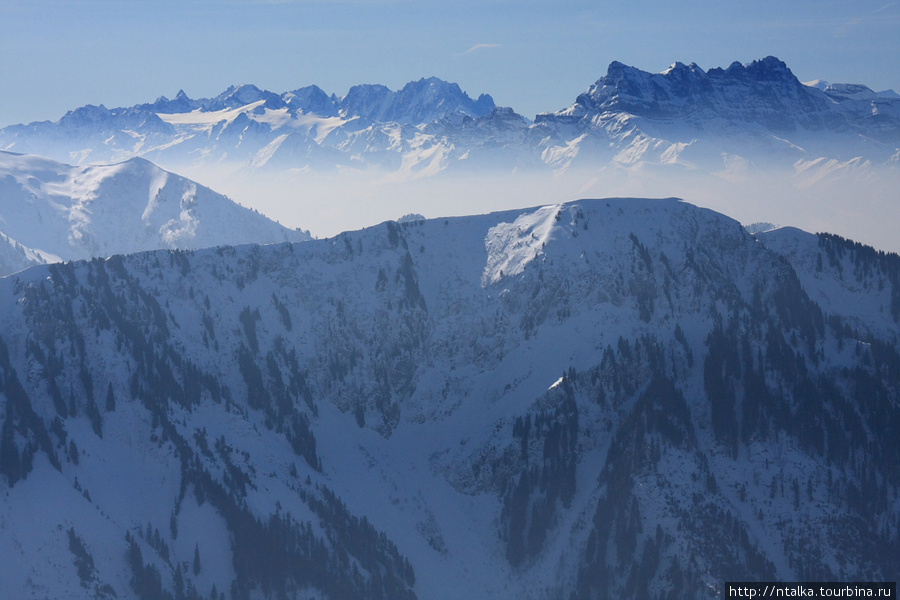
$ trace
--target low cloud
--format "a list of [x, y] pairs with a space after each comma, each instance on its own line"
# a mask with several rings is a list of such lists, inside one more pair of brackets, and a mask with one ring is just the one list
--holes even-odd
[[501, 44], [491, 43], [479, 43], [481, 44], [476, 44], [464, 52], [463, 54], [470, 54], [481, 50], [494, 48], [501, 47]]

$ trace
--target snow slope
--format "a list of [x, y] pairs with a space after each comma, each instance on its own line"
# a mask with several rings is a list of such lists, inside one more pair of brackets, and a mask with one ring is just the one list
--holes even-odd
[[75, 167], [39, 157], [0, 152], [0, 247], [4, 248], [0, 257], [0, 274], [7, 274], [34, 264], [86, 258], [160, 248], [187, 249], [249, 242], [268, 243], [309, 239], [308, 234], [290, 230], [196, 183], [161, 169], [143, 159], [135, 158], [119, 164]]

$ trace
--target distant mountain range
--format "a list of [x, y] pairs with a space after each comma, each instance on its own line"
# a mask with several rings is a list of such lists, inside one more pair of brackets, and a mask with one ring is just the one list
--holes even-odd
[[[162, 97], [153, 103], [109, 110], [102, 106], [86, 106], [69, 112], [56, 123], [43, 122], [0, 129], [0, 148], [82, 163], [88, 161], [119, 161], [141, 155], [163, 165], [189, 161], [234, 161], [258, 168], [273, 162], [285, 167], [333, 167], [343, 164], [362, 164], [381, 154], [395, 154], [410, 141], [397, 127], [430, 123], [456, 115], [479, 119], [489, 116], [496, 107], [490, 96], [483, 95], [474, 101], [456, 85], [433, 78], [412, 82], [396, 93], [381, 85], [354, 85], [343, 98], [328, 95], [315, 85], [277, 95], [250, 85], [233, 86], [214, 98], [193, 100], [181, 92], [172, 100]], [[366, 156], [366, 161], [360, 162], [357, 155]]]
[[696, 65], [677, 63], [663, 73], [651, 74], [617, 62], [568, 108], [526, 119], [508, 108], [497, 108], [490, 96], [483, 94], [474, 101], [457, 86], [433, 77], [410, 83], [396, 93], [381, 85], [358, 85], [341, 98], [313, 86], [278, 94], [247, 85], [232, 87], [214, 98], [193, 100], [180, 91], [173, 101], [161, 96], [156, 102], [127, 108], [81, 107], [57, 120], [11, 126], [0, 130], [0, 149], [47, 156], [74, 163], [119, 161], [141, 156], [167, 166], [191, 162], [234, 162], [250, 168], [332, 168], [339, 166], [417, 171], [429, 166], [435, 171], [464, 166], [544, 167], [557, 170], [576, 165], [597, 165], [598, 160], [629, 164], [642, 161], [691, 165], [709, 160], [708, 168], [721, 167], [721, 153], [783, 163], [826, 157], [846, 161], [859, 157], [878, 163], [896, 162], [900, 140], [900, 97], [890, 92], [876, 93], [862, 85], [802, 84], [781, 60], [771, 58], [705, 71]]
[[6, 127], [0, 130], [0, 149], [45, 156], [70, 164], [116, 163], [139, 156], [217, 189], [286, 223], [330, 235], [413, 212], [429, 214], [431, 198], [439, 206], [457, 206], [456, 214], [607, 195], [680, 196], [747, 221], [770, 220], [856, 237], [885, 249], [900, 250], [888, 223], [900, 218], [892, 193], [900, 183], [900, 97], [891, 91], [875, 92], [861, 84], [801, 83], [783, 61], [771, 58], [706, 70], [677, 62], [663, 73], [650, 73], [616, 62], [568, 107], [528, 118], [482, 94], [474, 99], [454, 84], [433, 78], [411, 82], [396, 92], [380, 85], [358, 85], [341, 98], [313, 85], [278, 94], [249, 85], [231, 87], [215, 98], [191, 99], [183, 93], [127, 108], [87, 106], [72, 110], [60, 119]]
[[189, 249], [246, 243], [269, 243], [310, 239], [309, 233], [289, 229], [194, 182], [161, 169], [141, 158], [133, 158], [119, 164], [76, 167], [35, 156], [25, 156], [0, 151], [0, 276], [38, 264], [121, 254], [154, 249]]
[[[900, 566], [900, 259], [832, 235], [760, 227], [755, 237], [730, 218], [674, 200], [609, 199], [574, 202], [472, 217], [391, 222], [324, 240], [185, 252], [165, 250], [37, 267], [0, 280], [0, 577], [4, 598], [198, 599], [303, 598], [579, 600], [613, 598], [721, 598], [726, 581], [897, 581]], [[136, 160], [102, 181], [124, 183], [126, 173], [159, 172]], [[157, 202], [179, 202], [183, 182]]]

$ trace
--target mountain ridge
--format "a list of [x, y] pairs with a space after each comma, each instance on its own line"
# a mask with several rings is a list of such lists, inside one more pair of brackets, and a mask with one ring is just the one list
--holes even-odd
[[[115, 109], [87, 106], [69, 112], [56, 123], [46, 121], [0, 129], [0, 147], [40, 154], [39, 145], [62, 143], [72, 149], [72, 143], [93, 145], [83, 156], [106, 160], [113, 156], [151, 155], [159, 159], [182, 161], [192, 155], [171, 154], [192, 139], [189, 114], [239, 110], [246, 118], [239, 127], [251, 129], [259, 138], [250, 154], [236, 153], [237, 160], [249, 160], [278, 135], [297, 136], [297, 118], [342, 119], [328, 136], [315, 135], [314, 146], [329, 146], [342, 153], [358, 147], [349, 140], [362, 135], [374, 157], [386, 150], [408, 152], [418, 135], [431, 148], [439, 147], [456, 158], [470, 149], [467, 143], [453, 154], [452, 146], [465, 141], [444, 127], [437, 137], [430, 131], [436, 123], [459, 118], [486, 120], [497, 108], [486, 93], [473, 100], [455, 84], [432, 77], [410, 82], [396, 92], [379, 84], [354, 85], [344, 97], [330, 96], [315, 85], [278, 95], [249, 84], [231, 87], [214, 98], [191, 100], [180, 90], [174, 101], [161, 97], [155, 103]], [[629, 142], [615, 132], [628, 117], [664, 124], [671, 119], [694, 128], [722, 128], [727, 135], [751, 135], [818, 132], [842, 136], [862, 136], [889, 147], [878, 154], [855, 143], [851, 149], [879, 163], [888, 161], [900, 142], [900, 102], [886, 94], [864, 93], [861, 85], [806, 86], [798, 80], [783, 61], [771, 56], [743, 65], [737, 61], [726, 68], [703, 69], [678, 62], [662, 73], [653, 74], [613, 61], [606, 75], [590, 86], [569, 108], [536, 115], [533, 125], [523, 117], [519, 127], [537, 129], [524, 139], [551, 169], [565, 168], [570, 162], [548, 159], [565, 146], [580, 143], [568, 129], [609, 137], [621, 151]], [[138, 133], [145, 141], [129, 149], [126, 137], [104, 150], [87, 138], [77, 142], [78, 131], [92, 126], [108, 133], [127, 130]], [[507, 144], [501, 131], [489, 127], [481, 129], [482, 144]], [[391, 138], [392, 124], [417, 128], [400, 134], [404, 142], [384, 144], [379, 138]], [[685, 134], [667, 130], [668, 139], [659, 140], [669, 147]], [[234, 125], [220, 121], [221, 135]], [[52, 142], [68, 129], [68, 141]], [[346, 130], [350, 137], [333, 135], [336, 130]], [[445, 160], [441, 170], [453, 164]]]
[[227, 244], [256, 242], [301, 241], [310, 237], [307, 233], [288, 229], [192, 181], [162, 169], [139, 156], [117, 164], [76, 167], [41, 158], [0, 151], [0, 229], [3, 244], [12, 254], [0, 261], [0, 276], [36, 263], [109, 256], [155, 248], [190, 249]]
[[[392, 222], [303, 244], [227, 247], [189, 252], [167, 250], [39, 267], [0, 280], [0, 382], [6, 410], [0, 413], [0, 528], [10, 587], [23, 595], [85, 589], [99, 597], [191, 596], [270, 597], [303, 593], [324, 598], [500, 598], [713, 597], [723, 582], [745, 578], [791, 580], [893, 580], [900, 541], [899, 458], [891, 436], [900, 424], [900, 313], [891, 308], [900, 292], [899, 258], [834, 237], [771, 232], [751, 236], [733, 219], [676, 200], [607, 199], [570, 202], [470, 217]], [[15, 520], [29, 499], [53, 486], [68, 490], [67, 501], [30, 520]]]

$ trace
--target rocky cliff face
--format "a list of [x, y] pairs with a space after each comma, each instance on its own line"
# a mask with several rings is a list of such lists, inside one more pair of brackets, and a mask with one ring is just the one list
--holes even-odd
[[745, 65], [734, 63], [726, 69], [711, 69], [707, 73], [695, 64], [676, 63], [664, 73], [651, 74], [617, 62], [611, 64], [606, 75], [590, 87], [563, 115], [598, 116], [603, 113], [626, 113], [651, 119], [675, 120], [697, 125], [718, 119], [729, 122], [753, 124], [772, 131], [791, 131], [798, 128], [815, 128], [822, 125], [818, 118], [833, 110], [825, 94], [816, 94], [799, 82], [784, 62], [772, 57]]

